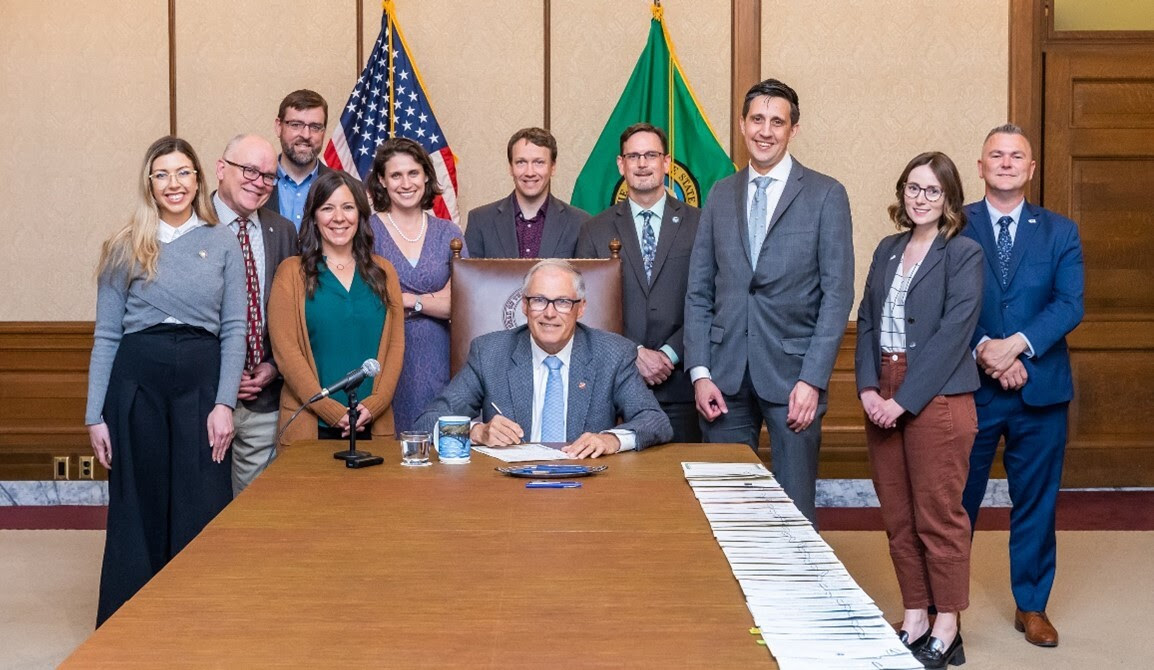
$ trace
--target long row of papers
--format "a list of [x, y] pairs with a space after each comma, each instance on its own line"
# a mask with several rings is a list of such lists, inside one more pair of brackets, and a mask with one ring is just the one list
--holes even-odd
[[811, 669], [836, 670], [854, 668], [919, 670], [923, 667], [901, 643], [875, 603], [862, 590], [829, 547], [762, 464], [682, 462], [683, 471], [698, 500], [744, 594], [755, 623], [782, 670]]

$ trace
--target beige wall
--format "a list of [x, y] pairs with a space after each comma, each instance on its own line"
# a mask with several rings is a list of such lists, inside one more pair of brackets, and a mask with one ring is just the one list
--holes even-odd
[[[92, 274], [100, 242], [122, 224], [128, 212], [138, 163], [148, 143], [168, 131], [168, 39], [166, 3], [0, 0], [0, 123], [8, 130], [0, 157], [0, 235], [5, 249], [0, 269], [0, 321], [92, 319], [96, 294]], [[956, 6], [907, 0], [877, 0], [867, 3], [828, 3], [815, 0], [764, 0], [762, 71], [794, 84], [802, 98], [802, 130], [793, 149], [800, 160], [845, 182], [855, 214], [859, 287], [873, 246], [889, 229], [883, 211], [903, 162], [922, 149], [940, 148], [960, 161], [970, 195], [978, 194], [973, 162], [984, 131], [1006, 115], [1007, 0], [976, 0]], [[278, 102], [291, 89], [310, 86], [330, 100], [332, 127], [357, 75], [354, 4], [340, 0], [269, 0], [259, 3], [224, 0], [176, 0], [177, 127], [210, 163], [233, 133], [251, 131], [269, 135]], [[461, 213], [509, 192], [504, 143], [515, 128], [543, 123], [543, 0], [398, 0], [398, 17], [446, 135], [459, 159]], [[648, 0], [552, 1], [552, 126], [561, 146], [555, 192], [566, 199], [646, 40], [649, 14]], [[720, 138], [729, 138], [730, 0], [665, 3], [667, 23], [686, 73]], [[380, 27], [379, 3], [364, 1], [366, 55]]]
[[856, 272], [855, 295], [860, 296], [874, 248], [882, 237], [896, 232], [885, 211], [894, 198], [894, 185], [906, 163], [921, 151], [940, 150], [952, 157], [960, 170], [968, 202], [983, 194], [975, 165], [987, 130], [1006, 121], [1008, 98], [1008, 12], [1006, 0], [970, 0], [964, 3], [912, 2], [908, 0], [874, 0], [862, 3], [833, 3], [822, 0], [764, 0], [762, 12], [762, 75], [781, 79], [798, 90], [801, 112], [800, 129], [789, 149], [805, 165], [835, 177], [847, 187], [854, 221]]

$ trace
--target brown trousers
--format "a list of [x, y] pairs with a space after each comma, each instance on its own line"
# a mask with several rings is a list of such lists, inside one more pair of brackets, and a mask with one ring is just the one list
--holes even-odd
[[[962, 505], [962, 493], [968, 476], [969, 458], [977, 430], [976, 408], [971, 393], [946, 396], [938, 395], [917, 415], [904, 414], [893, 429], [881, 429], [866, 419], [866, 435], [874, 484], [879, 499], [891, 554], [905, 609], [919, 609], [934, 605], [939, 612], [955, 613], [968, 608], [971, 527], [968, 516]], [[886, 399], [892, 398], [904, 380], [906, 369], [905, 354], [882, 354], [879, 394]]]

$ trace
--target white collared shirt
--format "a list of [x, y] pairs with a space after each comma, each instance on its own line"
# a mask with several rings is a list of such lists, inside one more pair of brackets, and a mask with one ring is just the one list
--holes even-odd
[[206, 224], [192, 211], [190, 218], [180, 226], [174, 227], [162, 220], [158, 221], [157, 238], [160, 243], [167, 244], [196, 228]]
[[1016, 241], [1016, 234], [1023, 209], [1024, 209], [1025, 200], [1024, 199], [1010, 212], [1004, 214], [993, 207], [988, 200], [985, 202], [987, 210], [989, 214], [995, 241], [996, 242], [999, 232], [998, 220], [1004, 216], [1009, 216], [1012, 220], [1009, 227], [1009, 231], [1011, 242]]
[[747, 223], [750, 216], [756, 191], [755, 179], [764, 176], [769, 176], [774, 180], [766, 187], [766, 210], [767, 216], [766, 225], [767, 231], [783, 192], [794, 163], [788, 151], [779, 162], [765, 175], [758, 173], [750, 162], [748, 174], [746, 205]]
[[644, 211], [652, 212], [654, 216], [650, 217], [650, 223], [654, 233], [655, 239], [655, 245], [660, 238], [661, 226], [668, 194], [664, 192], [660, 199], [653, 205], [647, 208], [643, 207], [631, 199], [628, 200], [639, 244], [643, 241], [645, 219], [640, 215]]
[[[550, 354], [544, 351], [530, 336], [530, 343], [533, 367], [533, 393], [532, 430], [529, 438], [530, 442], [537, 443], [541, 442], [541, 436], [545, 394], [549, 371], [544, 361]], [[564, 395], [562, 425], [567, 427], [569, 374], [573, 343], [573, 338], [555, 355], [562, 363], [560, 373]], [[620, 442], [620, 451], [634, 450], [636, 443], [635, 432], [627, 430], [611, 429], [601, 432], [610, 432], [616, 435]]]

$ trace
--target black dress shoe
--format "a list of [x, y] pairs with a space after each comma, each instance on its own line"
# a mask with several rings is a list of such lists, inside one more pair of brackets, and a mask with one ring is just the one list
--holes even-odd
[[933, 670], [943, 670], [949, 665], [959, 666], [965, 663], [964, 647], [961, 635], [958, 633], [952, 643], [948, 647], [940, 638], [932, 637], [920, 648], [914, 651], [914, 656], [925, 668]]
[[925, 645], [929, 640], [931, 636], [931, 629], [927, 629], [925, 633], [916, 640], [910, 641], [908, 632], [904, 630], [900, 630], [898, 634], [899, 639], [905, 647], [911, 651], [915, 651]]

